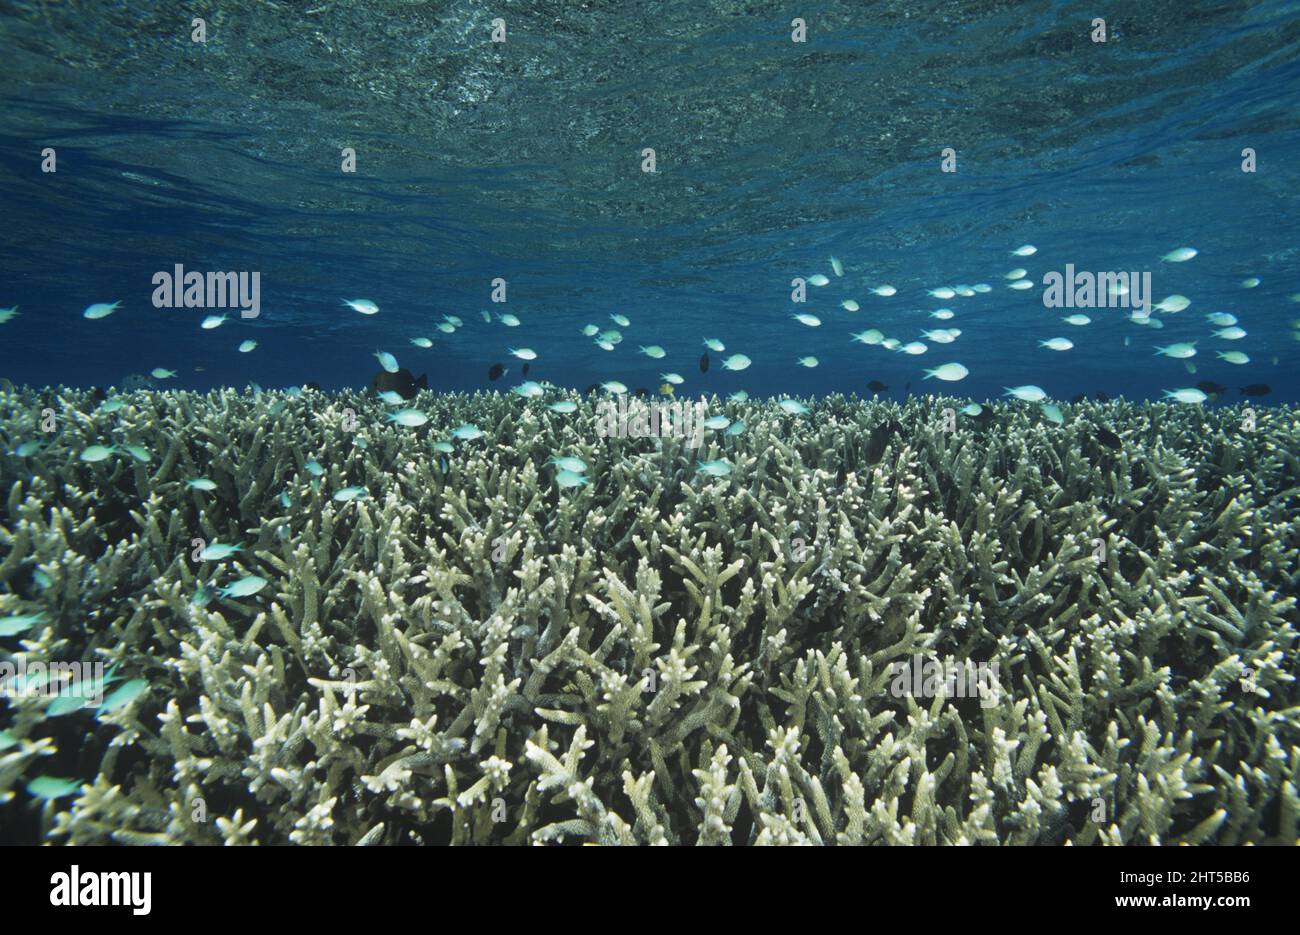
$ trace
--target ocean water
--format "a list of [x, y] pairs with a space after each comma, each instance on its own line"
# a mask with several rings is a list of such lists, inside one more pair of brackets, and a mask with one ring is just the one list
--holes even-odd
[[[204, 12], [168, 2], [0, 4], [0, 842], [98, 844], [1293, 843], [1300, 839], [1299, 553], [1300, 549], [1300, 3], [1190, 0], [885, 2], [385, 2], [228, 0]], [[617, 397], [693, 402], [718, 421], [700, 441], [605, 431], [599, 403]], [[91, 706], [21, 666], [99, 663]], [[975, 666], [993, 694], [936, 697], [924, 665]], [[172, 303], [176, 271], [258, 290]], [[395, 368], [411, 411], [396, 425], [373, 387]], [[1056, 276], [1101, 281], [1082, 308], [1053, 304]], [[583, 331], [618, 331], [609, 351]]]
[[[493, 14], [477, 3], [372, 5], [225, 3], [200, 44], [171, 3], [97, 4], [94, 9], [10, 3], [1, 22], [7, 53], [0, 151], [5, 216], [0, 307], [18, 306], [19, 316], [3, 325], [0, 371], [17, 385], [109, 386], [161, 366], [178, 374], [166, 387], [365, 387], [377, 370], [371, 353], [384, 348], [436, 390], [490, 389], [489, 366], [513, 363], [500, 387], [520, 379], [508, 346], [537, 350], [530, 377], [577, 389], [611, 378], [655, 392], [665, 370], [688, 377], [679, 393], [861, 394], [877, 379], [896, 397], [932, 391], [923, 369], [954, 359], [971, 373], [951, 390], [981, 400], [1028, 382], [1063, 400], [1084, 392], [1143, 399], [1213, 380], [1238, 402], [1240, 385], [1269, 384], [1264, 402], [1296, 401], [1300, 275], [1296, 98], [1300, 20], [1294, 3], [833, 3], [806, 10], [807, 42], [792, 42], [788, 11], [767, 3], [510, 5], [504, 43], [491, 43]], [[1158, 330], [1124, 321], [1125, 310], [1098, 310], [1091, 326], [1071, 327], [1043, 305], [1042, 275], [1076, 270], [1150, 272], [1155, 299], [1181, 293], [1193, 303]], [[152, 277], [179, 264], [187, 270], [260, 272], [261, 315], [203, 332], [204, 310], [154, 308]], [[907, 344], [925, 328], [953, 326], [962, 336], [916, 357], [851, 343], [851, 334], [873, 326]], [[704, 336], [754, 360], [748, 372], [698, 371]], [[632, 320], [616, 352], [604, 352], [579, 332], [586, 322], [612, 328], [611, 312]], [[1232, 342], [1212, 337], [1206, 314], [1234, 313], [1248, 336]], [[1197, 341], [1194, 375], [1153, 347]], [[983, 281], [990, 293], [942, 302], [927, 290]], [[791, 280], [821, 272], [833, 281], [794, 305]], [[382, 309], [374, 318], [350, 312], [339, 300], [366, 297]], [[110, 319], [82, 320], [90, 303], [122, 301]], [[483, 323], [481, 311], [516, 313], [519, 328]], [[1036, 286], [1009, 290], [1004, 274], [1021, 266]], [[1187, 264], [1159, 262], [1183, 245], [1200, 252]], [[466, 322], [453, 336], [434, 329], [447, 313]], [[1037, 346], [1055, 335], [1075, 341], [1068, 353]], [[1250, 365], [1225, 364], [1216, 350], [1245, 351]], [[1107, 41], [1091, 41], [1092, 17], [1107, 18]], [[45, 147], [56, 150], [57, 172], [40, 171]], [[794, 311], [818, 315], [818, 329], [792, 322]], [[660, 362], [636, 353], [652, 343], [668, 352]], [[899, 289], [890, 299], [866, 291], [884, 282]], [[1245, 148], [1256, 151], [1256, 172], [1242, 172]], [[1039, 250], [1023, 261], [1008, 252], [1025, 243]], [[642, 172], [645, 147], [655, 150], [655, 172]], [[355, 150], [355, 172], [341, 171], [346, 147]], [[492, 302], [495, 279], [505, 280], [505, 303]], [[941, 306], [956, 313], [946, 324], [928, 317]], [[957, 171], [943, 172], [943, 150], [951, 147]], [[408, 344], [415, 335], [434, 339], [429, 351]]]

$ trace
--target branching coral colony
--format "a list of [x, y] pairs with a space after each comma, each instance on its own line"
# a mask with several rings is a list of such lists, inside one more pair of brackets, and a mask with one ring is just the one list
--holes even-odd
[[[1238, 409], [1113, 402], [1068, 405], [1062, 426], [1019, 404], [992, 407], [991, 423], [950, 418], [963, 403], [929, 396], [900, 405], [828, 398], [797, 418], [768, 403], [709, 402], [709, 412], [745, 421], [745, 434], [710, 432], [699, 450], [679, 438], [601, 438], [591, 400], [564, 416], [518, 397], [420, 394], [430, 423], [415, 429], [385, 423], [380, 403], [357, 395], [134, 392], [110, 413], [83, 391], [4, 391], [0, 659], [10, 668], [0, 715], [0, 826], [7, 841], [241, 844], [521, 843], [1295, 843], [1297, 834], [1300, 710], [1295, 683], [1300, 486], [1297, 410], [1260, 409], [1252, 427]], [[104, 663], [103, 700], [69, 697], [69, 677], [35, 663]], [[964, 697], [923, 673], [972, 665], [997, 677]], [[585, 459], [590, 483], [556, 484], [555, 455]], [[697, 472], [699, 461], [731, 465], [722, 477]], [[477, 425], [448, 452], [450, 426]], [[49, 408], [58, 427], [42, 435], [41, 410]]]

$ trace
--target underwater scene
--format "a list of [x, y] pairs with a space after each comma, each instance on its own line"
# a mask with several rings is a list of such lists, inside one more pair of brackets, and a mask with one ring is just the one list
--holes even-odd
[[1300, 4], [1286, 0], [865, 0], [680, 2], [237, 0], [209, 3], [0, 1], [0, 379], [0, 843], [74, 845], [1295, 845], [1300, 837], [1300, 110]]

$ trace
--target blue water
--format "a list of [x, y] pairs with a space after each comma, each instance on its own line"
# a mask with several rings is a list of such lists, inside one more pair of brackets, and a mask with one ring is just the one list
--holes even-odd
[[[189, 13], [162, 3], [101, 4], [89, 12], [23, 3], [0, 9], [0, 37], [6, 50], [0, 130], [0, 307], [18, 306], [18, 316], [0, 326], [0, 375], [20, 385], [109, 386], [158, 366], [178, 371], [166, 387], [368, 385], [380, 348], [439, 390], [507, 389], [523, 378], [507, 347], [535, 348], [529, 378], [580, 388], [608, 378], [655, 390], [666, 370], [686, 377], [678, 393], [865, 394], [869, 379], [889, 384], [889, 397], [933, 390], [984, 399], [1029, 382], [1060, 399], [1101, 392], [1138, 399], [1212, 380], [1231, 402], [1245, 384], [1268, 384], [1263, 403], [1299, 401], [1300, 303], [1300, 152], [1300, 5], [1293, 3], [819, 3], [796, 12], [768, 3], [519, 4], [506, 7], [507, 43], [489, 42], [492, 15], [477, 4], [356, 9], [341, 5], [222, 4], [203, 45], [189, 41]], [[1083, 329], [1063, 324], [1035, 290], [1010, 291], [1002, 274], [1022, 265], [1035, 280], [1072, 262], [1079, 270], [1150, 270], [1156, 299], [1178, 292], [1193, 302], [1156, 332], [1100, 308]], [[215, 310], [153, 308], [151, 276], [178, 263], [194, 271], [259, 271], [262, 315], [204, 332], [198, 321]], [[952, 326], [963, 334], [916, 357], [851, 343], [849, 333], [872, 327], [908, 343], [924, 328]], [[697, 366], [707, 336], [755, 361], [743, 374]], [[610, 329], [612, 312], [632, 319], [614, 353], [579, 334], [586, 322]], [[1233, 312], [1249, 335], [1235, 343], [1212, 337], [1206, 313]], [[971, 375], [958, 384], [922, 380], [924, 369], [948, 360], [965, 363]], [[791, 279], [820, 272], [832, 278], [801, 306], [790, 302]], [[982, 281], [993, 291], [939, 302], [926, 289]], [[1195, 374], [1152, 348], [1196, 340]], [[121, 310], [98, 322], [81, 318], [87, 304], [121, 300]], [[1112, 33], [1104, 45], [1087, 38], [1093, 16], [1106, 17]], [[1161, 255], [1185, 245], [1200, 251], [1190, 263], [1160, 263]], [[520, 328], [482, 322], [481, 310], [517, 314]], [[363, 317], [339, 303], [363, 296], [382, 311]], [[1037, 341], [1059, 335], [1076, 342], [1069, 352], [1042, 350]], [[809, 20], [807, 43], [789, 41], [793, 14]], [[1214, 350], [1246, 351], [1249, 366], [1222, 363]], [[343, 146], [356, 148], [356, 174], [339, 171]], [[465, 321], [453, 336], [435, 330], [444, 313]], [[489, 301], [493, 278], [507, 280], [508, 303]], [[866, 287], [887, 281], [900, 291], [890, 299], [869, 295]], [[57, 173], [40, 172], [42, 148], [56, 149]], [[940, 172], [941, 150], [956, 150], [957, 173]], [[656, 149], [657, 173], [641, 172], [642, 148]], [[1241, 172], [1243, 148], [1257, 151], [1258, 172]], [[635, 349], [662, 344], [669, 356], [650, 361]], [[819, 329], [790, 320], [795, 311], [820, 316]], [[486, 370], [499, 361], [511, 372], [493, 384]], [[1023, 260], [1008, 253], [1025, 242], [1039, 250]], [[956, 312], [948, 323], [928, 317], [939, 306]], [[434, 339], [428, 351], [408, 344], [415, 335]]]

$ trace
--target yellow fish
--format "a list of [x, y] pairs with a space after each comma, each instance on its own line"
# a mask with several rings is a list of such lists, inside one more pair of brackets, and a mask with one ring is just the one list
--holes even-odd
[[673, 396], [675, 393], [675, 388], [671, 383], [665, 382], [660, 384], [659, 390], [662, 395]]

